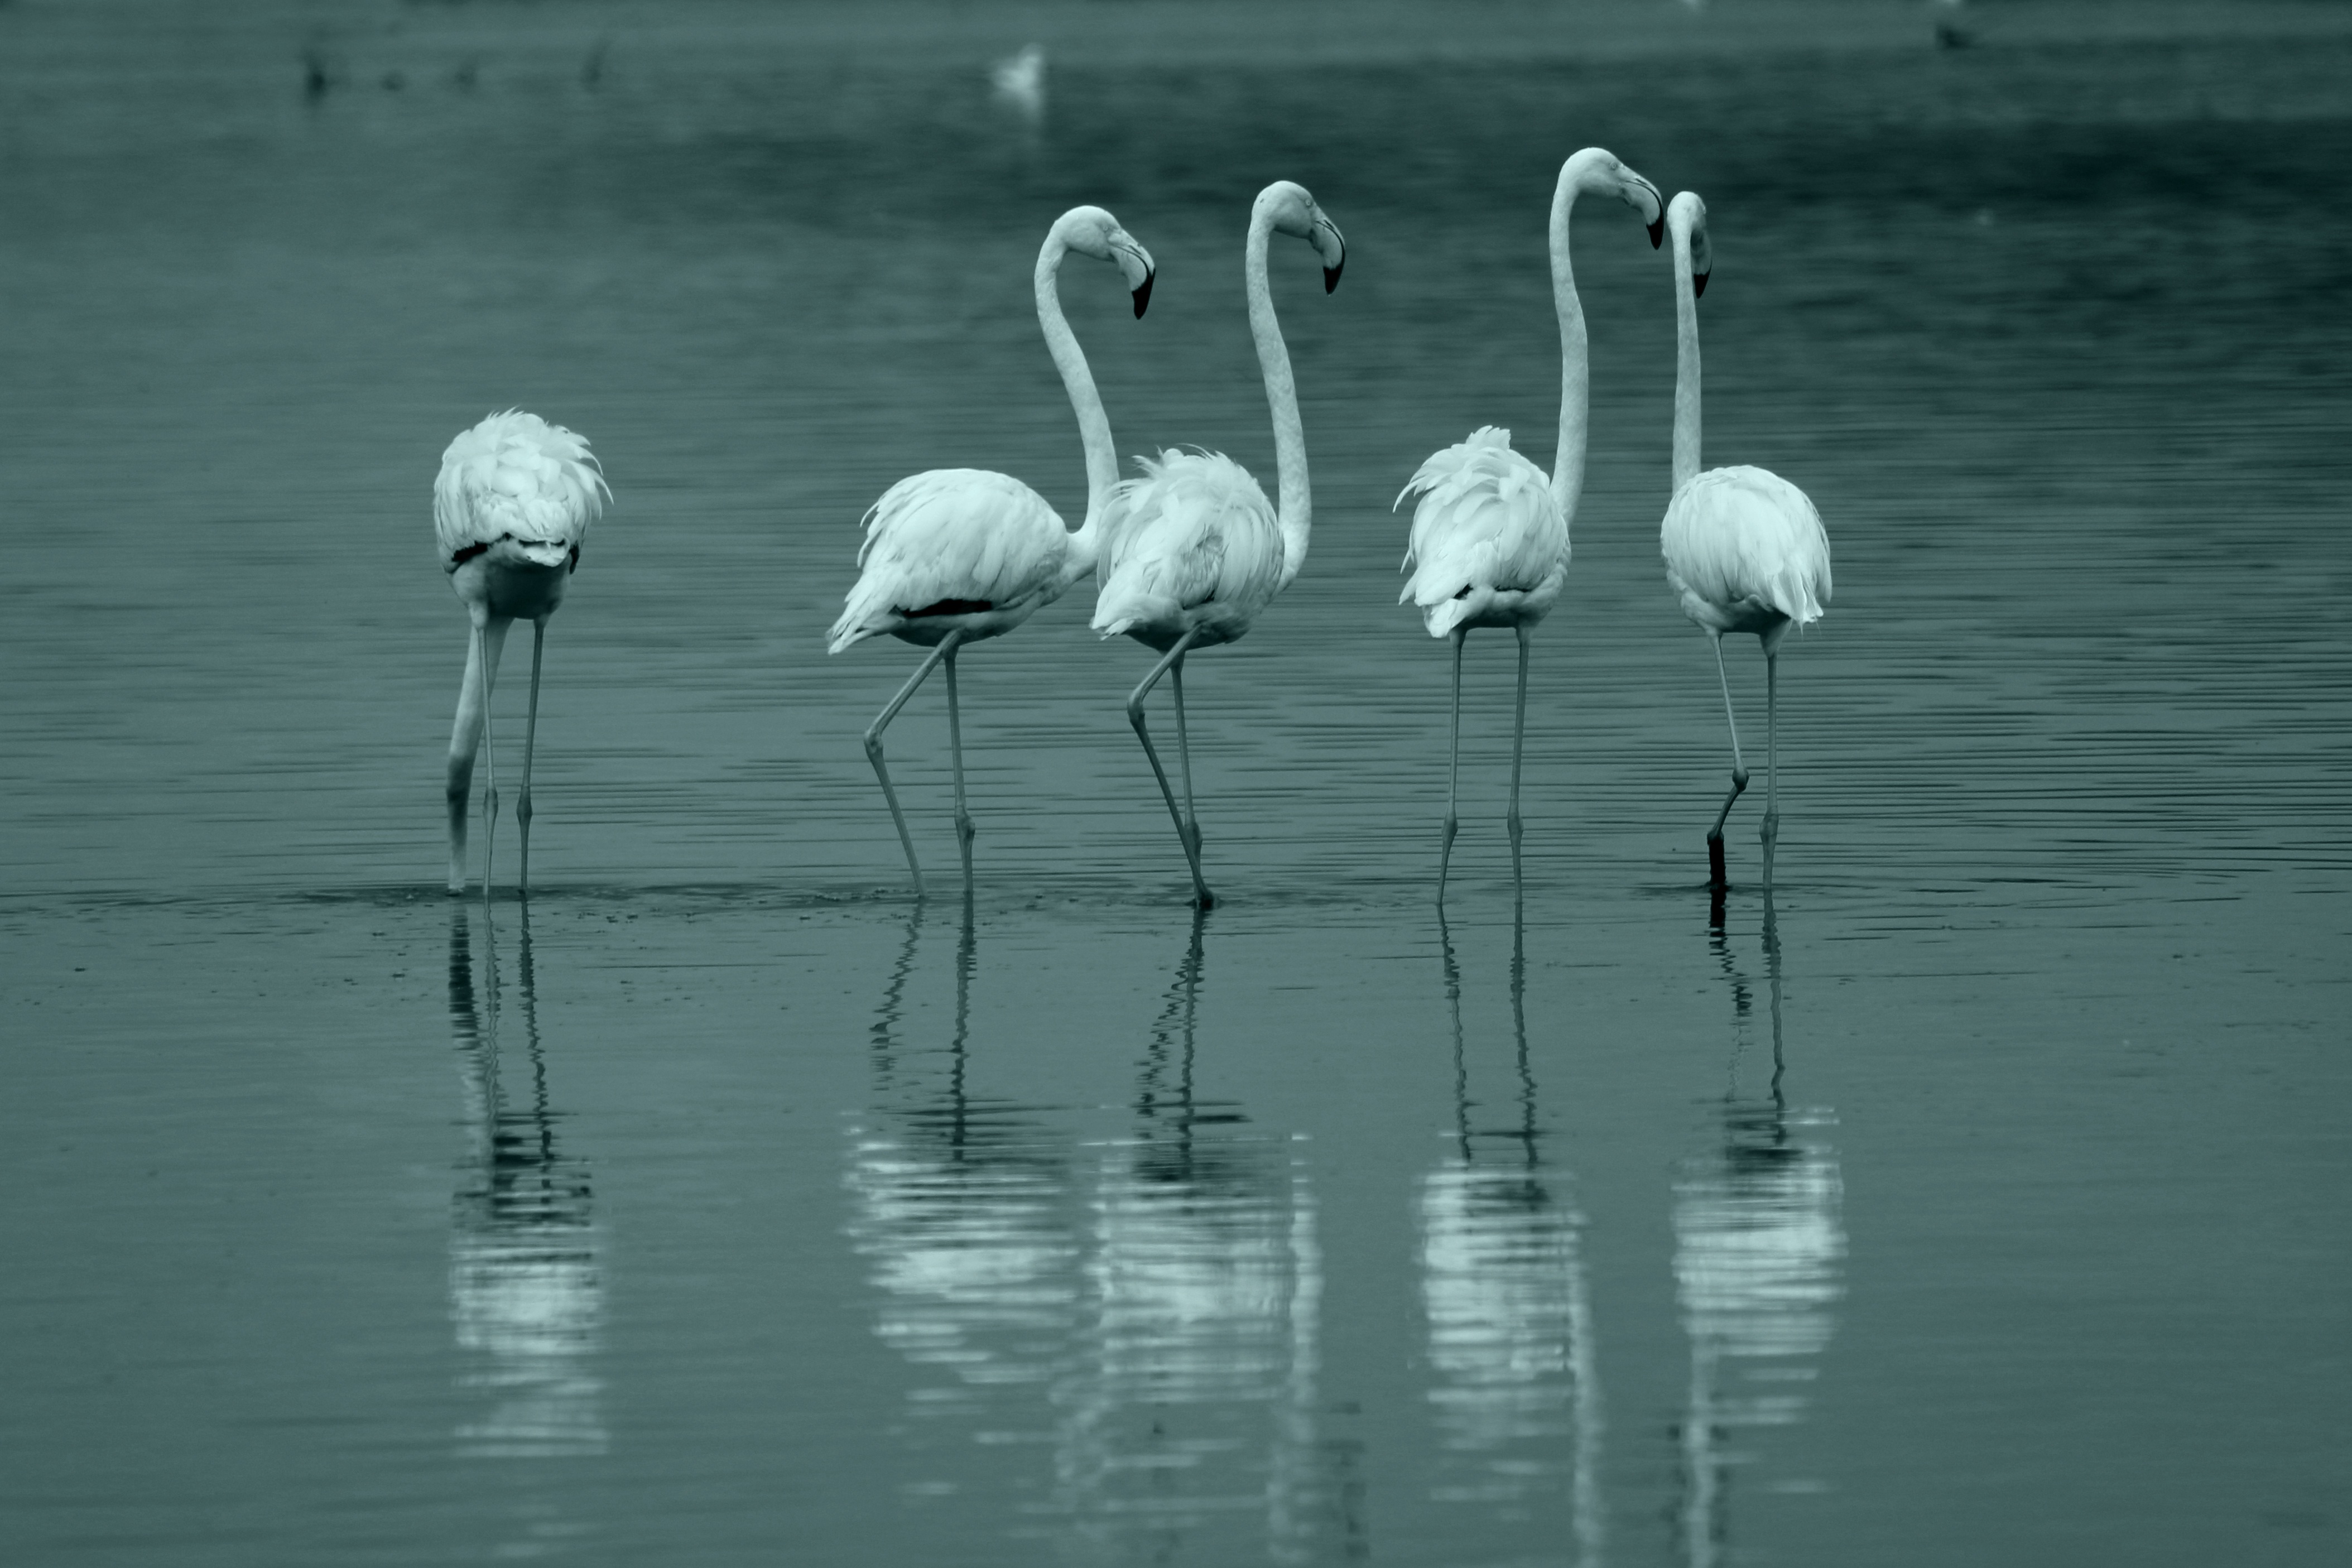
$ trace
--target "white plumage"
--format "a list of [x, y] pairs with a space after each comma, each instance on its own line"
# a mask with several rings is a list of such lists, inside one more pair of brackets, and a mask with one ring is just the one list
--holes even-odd
[[468, 548], [513, 542], [516, 555], [537, 565], [572, 565], [589, 526], [599, 515], [609, 490], [585, 438], [524, 411], [509, 408], [459, 434], [445, 451], [435, 489], [436, 535], [445, 572], [455, 574]]
[[1418, 494], [1403, 568], [1415, 568], [1398, 597], [1421, 608], [1430, 636], [1443, 639], [1458, 627], [1507, 626], [1542, 617], [1562, 592], [1570, 553], [1568, 520], [1543, 471], [1511, 447], [1509, 430], [1487, 426], [1425, 459], [1398, 498]]
[[963, 629], [967, 641], [1009, 632], [1071, 586], [1092, 564], [1072, 551], [1070, 531], [1045, 499], [1021, 480], [990, 470], [954, 468], [921, 472], [894, 484], [861, 520], [866, 534], [856, 559], [862, 571], [829, 635], [829, 653], [839, 653], [866, 637], [887, 633], [925, 646], [937, 645], [950, 629]]
[[1821, 618], [1832, 594], [1831, 563], [1826, 531], [1810, 499], [1799, 488], [1766, 469], [1740, 465], [1703, 472], [1675, 493], [1662, 523], [1661, 543], [1668, 578], [1690, 620], [1715, 632], [1768, 633], [1791, 623], [1801, 627]]
[[1154, 277], [1150, 256], [1102, 208], [1080, 205], [1057, 217], [1040, 249], [1033, 280], [1041, 329], [1077, 417], [1088, 475], [1088, 515], [1075, 532], [1030, 486], [1000, 472], [969, 468], [928, 469], [895, 483], [861, 518], [860, 573], [828, 635], [828, 651], [836, 654], [881, 633], [934, 649], [866, 731], [865, 746], [893, 816], [919, 894], [923, 883], [912, 840], [887, 772], [880, 736], [936, 665], [946, 667], [957, 833], [969, 884], [973, 823], [965, 808], [956, 661], [960, 646], [1012, 631], [1096, 567], [1104, 518], [1118, 480], [1116, 451], [1098, 391], [1058, 301], [1057, 277], [1062, 259], [1072, 251], [1118, 266], [1132, 293], [1136, 316], [1145, 313]]
[[1832, 594], [1830, 545], [1818, 510], [1801, 489], [1766, 469], [1743, 466], [1701, 471], [1701, 373], [1696, 304], [1712, 270], [1704, 203], [1695, 193], [1682, 192], [1671, 203], [1666, 219], [1673, 236], [1677, 315], [1677, 367], [1673, 456], [1674, 490], [1660, 530], [1666, 576], [1686, 616], [1708, 634], [1718, 669], [1734, 755], [1731, 786], [1708, 837], [1711, 887], [1718, 895], [1728, 886], [1722, 833], [1729, 810], [1748, 784], [1719, 640], [1727, 632], [1757, 635], [1768, 663], [1768, 805], [1761, 827], [1766, 884], [1769, 887], [1778, 833], [1776, 746], [1778, 651], [1788, 629], [1821, 619]]
[[1286, 582], [1286, 552], [1275, 508], [1255, 480], [1238, 463], [1220, 453], [1169, 449], [1156, 458], [1138, 457], [1139, 476], [1120, 482], [1107, 518], [1099, 593], [1091, 627], [1104, 637], [1131, 635], [1163, 652], [1186, 631], [1194, 632], [1194, 647], [1237, 640]]
[[[1219, 453], [1170, 449], [1139, 462], [1140, 475], [1118, 484], [1107, 515], [1093, 628], [1104, 637], [1129, 636], [1164, 655], [1128, 700], [1128, 711], [1183, 844], [1200, 909], [1213, 902], [1200, 868], [1200, 829], [1192, 811], [1192, 784], [1182, 690], [1182, 661], [1189, 648], [1238, 640], [1269, 602], [1296, 577], [1305, 559], [1311, 525], [1311, 500], [1303, 433], [1288, 356], [1275, 313], [1265, 263], [1269, 237], [1277, 232], [1309, 241], [1323, 262], [1326, 292], [1336, 289], [1345, 260], [1344, 239], [1303, 186], [1281, 180], [1265, 187], [1255, 201], [1245, 245], [1244, 277], [1249, 319], [1268, 399], [1277, 458], [1280, 504], [1276, 508], [1245, 469]], [[1148, 731], [1142, 701], [1164, 674], [1171, 678], [1186, 801], [1181, 811]]]
[[467, 665], [452, 733], [446, 781], [450, 852], [447, 887], [460, 892], [466, 884], [467, 804], [478, 750], [490, 755], [484, 798], [486, 829], [485, 892], [488, 890], [498, 805], [494, 748], [489, 743], [489, 701], [507, 631], [516, 617], [534, 623], [532, 673], [522, 782], [516, 809], [522, 852], [518, 887], [527, 890], [536, 711], [546, 622], [562, 602], [588, 530], [611, 493], [585, 438], [527, 412], [509, 408], [459, 434], [445, 451], [434, 494], [435, 531], [441, 563], [472, 623]]
[[1641, 214], [1654, 246], [1663, 233], [1664, 209], [1655, 187], [1604, 149], [1588, 146], [1565, 160], [1557, 179], [1549, 210], [1549, 246], [1562, 356], [1561, 403], [1554, 472], [1549, 476], [1510, 447], [1510, 431], [1490, 425], [1425, 459], [1398, 497], [1418, 494], [1404, 566], [1414, 569], [1398, 599], [1418, 605], [1430, 636], [1453, 642], [1453, 701], [1447, 810], [1443, 827], [1438, 897], [1442, 904], [1456, 832], [1463, 651], [1468, 630], [1481, 627], [1511, 628], [1519, 646], [1508, 829], [1516, 877], [1522, 830], [1519, 800], [1531, 631], [1559, 598], [1570, 557], [1570, 527], [1582, 487], [1589, 407], [1587, 331], [1570, 258], [1570, 217], [1577, 198], [1585, 193], [1616, 198]]

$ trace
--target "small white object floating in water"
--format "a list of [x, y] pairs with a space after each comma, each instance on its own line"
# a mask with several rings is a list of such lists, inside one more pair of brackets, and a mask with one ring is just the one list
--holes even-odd
[[991, 67], [991, 78], [996, 96], [1019, 110], [1024, 116], [1034, 120], [1042, 116], [1045, 107], [1045, 53], [1041, 46], [1031, 43], [1013, 55], [997, 61]]

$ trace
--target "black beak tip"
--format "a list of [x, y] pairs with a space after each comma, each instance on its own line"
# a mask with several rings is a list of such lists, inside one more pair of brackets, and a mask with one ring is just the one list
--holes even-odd
[[1156, 278], [1156, 272], [1148, 271], [1141, 284], [1133, 290], [1134, 314], [1139, 319], [1143, 317], [1148, 307]]
[[1694, 298], [1704, 296], [1709, 274], [1706, 272], [1697, 272], [1693, 275]]
[[1326, 267], [1323, 270], [1327, 295], [1335, 291], [1340, 279], [1344, 265], [1344, 258], [1339, 266]]
[[1648, 235], [1654, 249], [1660, 248], [1665, 231], [1665, 218], [1662, 208], [1660, 216], [1646, 225]]

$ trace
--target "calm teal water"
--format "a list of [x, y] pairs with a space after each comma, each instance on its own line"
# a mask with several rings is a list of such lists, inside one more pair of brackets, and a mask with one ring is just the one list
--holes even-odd
[[[1941, 51], [1928, 13], [1885, 7], [1348, 12], [502, 7], [98, 12], [0, 8], [1, 734], [0, 1557], [36, 1563], [2335, 1563], [2352, 1544], [2342, 1236], [2351, 694], [2335, 610], [2345, 591], [2347, 30], [2336, 13], [1968, 8]], [[1271, 177], [1302, 180], [1349, 236], [1347, 279], [1328, 300], [1304, 251], [1276, 257], [1317, 479], [1307, 568], [1247, 641], [1188, 667], [1214, 911], [1203, 919], [1119, 705], [1146, 656], [1086, 635], [1087, 590], [963, 662], [979, 885], [917, 906], [856, 738], [913, 663], [897, 644], [822, 655], [867, 501], [917, 467], [1001, 467], [1077, 514], [1079, 454], [1027, 300], [1043, 226], [1075, 201], [1108, 205], [1161, 263], [1143, 321], [1104, 268], [1073, 268], [1065, 293], [1126, 450], [1197, 440], [1274, 471], [1238, 288], [1248, 197]], [[1829, 522], [1839, 595], [1783, 664], [1780, 881], [1757, 887], [1756, 801], [1733, 818], [1731, 898], [1712, 920], [1701, 840], [1727, 763], [1711, 661], [1657, 571], [1673, 370], [1669, 275], [1627, 213], [1584, 211], [1576, 257], [1593, 339], [1594, 445], [1569, 595], [1537, 641], [1522, 884], [1505, 845], [1509, 645], [1473, 642], [1455, 890], [1442, 921], [1428, 898], [1443, 798], [1446, 659], [1393, 600], [1405, 524], [1387, 505], [1424, 453], [1490, 422], [1548, 458], [1558, 377], [1541, 235], [1552, 170], [1591, 142], [1710, 205], [1706, 454], [1796, 479]], [[517, 402], [589, 434], [618, 496], [549, 636], [530, 902], [441, 897], [439, 768], [465, 637], [428, 542], [433, 465], [458, 426]], [[891, 730], [892, 760], [935, 875], [953, 866], [941, 700], [927, 692]], [[1050, 49], [1042, 117], [991, 98], [987, 62], [1035, 37]], [[1734, 686], [1760, 740], [1761, 661], [1738, 647]]]

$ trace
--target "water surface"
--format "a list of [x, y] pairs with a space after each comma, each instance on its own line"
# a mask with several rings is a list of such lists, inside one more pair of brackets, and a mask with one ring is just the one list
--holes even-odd
[[[2347, 1549], [2342, 1118], [2351, 692], [2342, 655], [2346, 216], [2326, 198], [2352, 150], [2347, 36], [2333, 13], [1969, 9], [1957, 50], [1899, 6], [1596, 10], [1580, 31], [1506, 5], [1469, 30], [1411, 8], [1248, 22], [1241, 11], [434, 8], [142, 15], [143, 32], [25, 4], [0, 11], [0, 335], [6, 980], [0, 1544], [37, 1563], [592, 1562], [2332, 1563]], [[1030, 258], [1061, 207], [1108, 205], [1161, 263], [1150, 314], [1079, 262], [1064, 285], [1124, 450], [1198, 441], [1274, 469], [1237, 286], [1247, 200], [1270, 177], [1302, 180], [1349, 236], [1346, 281], [1327, 299], [1303, 250], [1275, 255], [1314, 462], [1318, 524], [1307, 571], [1246, 641], [1189, 666], [1214, 912], [1190, 916], [1183, 864], [1119, 708], [1146, 656], [1086, 635], [1086, 590], [962, 663], [980, 884], [956, 897], [940, 698], [919, 698], [889, 741], [938, 895], [916, 905], [856, 737], [913, 663], [897, 644], [822, 655], [867, 502], [919, 466], [1000, 467], [1079, 515], [1079, 454], [1027, 303]], [[1673, 360], [1668, 272], [1622, 209], [1579, 209], [1577, 260], [1593, 338], [1594, 441], [1569, 596], [1538, 638], [1522, 882], [1504, 841], [1508, 643], [1472, 639], [1456, 889], [1442, 921], [1428, 895], [1444, 790], [1446, 660], [1394, 598], [1399, 486], [1427, 450], [1494, 422], [1548, 461], [1558, 392], [1542, 212], [1559, 158], [1595, 141], [1710, 205], [1706, 454], [1795, 478], [1829, 522], [1838, 595], [1783, 664], [1780, 876], [1759, 887], [1754, 795], [1733, 819], [1731, 898], [1710, 910], [1700, 837], [1728, 765], [1711, 661], [1657, 573]], [[590, 435], [618, 496], [549, 636], [530, 905], [441, 896], [439, 770], [464, 635], [428, 545], [432, 465], [460, 424], [518, 402]], [[1043, 115], [991, 98], [986, 63], [1034, 37], [1050, 46]], [[1760, 741], [1761, 661], [1735, 647], [1733, 689]]]

